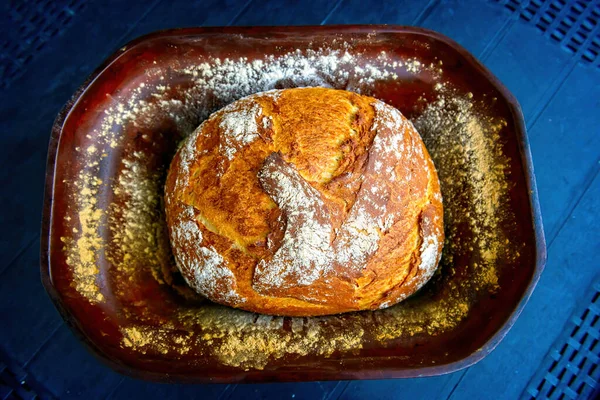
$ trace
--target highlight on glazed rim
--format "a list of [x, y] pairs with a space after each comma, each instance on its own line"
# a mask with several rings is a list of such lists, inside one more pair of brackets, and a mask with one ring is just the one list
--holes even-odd
[[440, 259], [443, 242], [443, 212], [438, 178], [429, 154], [414, 127], [398, 110], [376, 99], [349, 92], [323, 88], [300, 88], [265, 92], [243, 98], [213, 114], [184, 142], [171, 164], [165, 190], [166, 215], [176, 263], [187, 283], [198, 292], [215, 302], [260, 313], [304, 316], [383, 308], [396, 304], [423, 286], [432, 276]]

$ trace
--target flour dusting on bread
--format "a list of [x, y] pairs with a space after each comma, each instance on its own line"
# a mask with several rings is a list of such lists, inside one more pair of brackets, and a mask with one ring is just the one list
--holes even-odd
[[420, 250], [421, 261], [418, 268], [424, 275], [430, 277], [434, 272], [436, 267], [439, 260], [439, 244], [437, 239], [437, 235], [432, 234], [426, 237], [421, 245]]
[[249, 100], [247, 105], [246, 102], [239, 103], [235, 103], [225, 108], [221, 118], [220, 127], [223, 132], [222, 137], [224, 141], [221, 145], [221, 151], [230, 161], [240, 147], [251, 143], [259, 137], [258, 132], [257, 118], [262, 114], [262, 109], [259, 104]]
[[[372, 104], [376, 112], [372, 128], [376, 132], [370, 152], [369, 161], [364, 175], [364, 179], [357, 197], [357, 201], [349, 215], [347, 223], [343, 226], [339, 236], [342, 240], [337, 243], [338, 263], [352, 265], [358, 270], [364, 269], [369, 258], [377, 249], [381, 237], [395, 222], [400, 216], [398, 212], [388, 212], [387, 204], [390, 199], [390, 182], [395, 181], [396, 177], [395, 167], [403, 156], [406, 121], [398, 111], [382, 102], [376, 101]], [[383, 169], [383, 164], [388, 167]]]
[[282, 244], [270, 260], [260, 260], [256, 266], [253, 282], [253, 287], [260, 291], [266, 288], [274, 288], [284, 289], [295, 285], [304, 286], [309, 285], [326, 274], [331, 267], [332, 259], [330, 252], [330, 244], [332, 228], [320, 193], [304, 180], [292, 166], [284, 162], [278, 154], [272, 154], [266, 161], [259, 174], [259, 179], [267, 193], [271, 196], [282, 210], [286, 220], [286, 229]]
[[[189, 182], [190, 169], [197, 156], [196, 147], [196, 142], [199, 136], [202, 132], [206, 121], [199, 125], [188, 137], [188, 140], [183, 144], [182, 151], [180, 151], [180, 167], [181, 173], [177, 177], [175, 187], [178, 189], [187, 186]], [[166, 201], [170, 203], [171, 196], [166, 195]]]
[[203, 238], [201, 232], [198, 228], [193, 206], [186, 206], [183, 210], [177, 223], [172, 225], [172, 240], [174, 240], [189, 243], [194, 243], [198, 244], [202, 243]]
[[[440, 188], [429, 190], [431, 179], [436, 179], [432, 164], [427, 164], [419, 135], [398, 110], [376, 99], [326, 89], [306, 88], [255, 94], [233, 103], [211, 116], [208, 124], [188, 138], [170, 171], [176, 178], [175, 188], [167, 187], [167, 216], [174, 232], [193, 218], [193, 224], [203, 223], [205, 228], [218, 235], [219, 251], [203, 243], [199, 249], [181, 241], [178, 234], [173, 235], [172, 245], [180, 269], [192, 287], [213, 300], [232, 305], [230, 296], [221, 296], [210, 284], [210, 276], [215, 281], [235, 280], [235, 271], [251, 269], [250, 286], [245, 276], [241, 289], [251, 299], [241, 307], [263, 311], [253, 298], [275, 303], [277, 299], [296, 299], [306, 303], [295, 303], [298, 310], [316, 305], [344, 310], [379, 307], [381, 302], [394, 303], [417, 289], [431, 277], [441, 253], [441, 240], [436, 240], [421, 248], [418, 242], [401, 240], [403, 230], [418, 226], [419, 208], [435, 204], [434, 210], [441, 216], [441, 202], [429, 198]], [[229, 220], [263, 221], [269, 210], [267, 203], [259, 210], [236, 209], [237, 204], [247, 198], [249, 208], [264, 193], [272, 200], [280, 215], [259, 244], [262, 254], [249, 258], [255, 248], [240, 241], [240, 225], [227, 225]], [[224, 171], [205, 166], [212, 162], [222, 165], [229, 159], [227, 174], [232, 174], [247, 187], [259, 182], [261, 189], [245, 195], [244, 188], [221, 187], [220, 197], [212, 197], [212, 203], [197, 203], [197, 214], [207, 213], [220, 221], [217, 225], [205, 216], [200, 219], [181, 213], [169, 216], [178, 206], [171, 203], [175, 198], [185, 208], [189, 201], [202, 201], [203, 193], [213, 188], [196, 189], [196, 182], [214, 180], [214, 185], [223, 185]], [[368, 300], [360, 300], [371, 282], [377, 284], [388, 274], [394, 274], [385, 286], [373, 290]], [[355, 188], [351, 192], [342, 185], [327, 186], [332, 179], [344, 179]], [[259, 140], [259, 129], [273, 129], [269, 141]], [[211, 143], [219, 143], [218, 150], [206, 150], [201, 144], [205, 138]], [[403, 286], [405, 291], [383, 299], [382, 293]], [[425, 261], [422, 265], [413, 265], [407, 252]], [[319, 129], [345, 131], [350, 127], [351, 133], [340, 136]], [[240, 250], [241, 254], [234, 256], [224, 250], [226, 246]], [[295, 121], [284, 135], [281, 126], [289, 123], [285, 118]], [[381, 244], [387, 235], [394, 237], [382, 249]], [[401, 276], [417, 277], [403, 285]], [[298, 114], [297, 108], [309, 107], [307, 114]], [[406, 253], [384, 258], [398, 249]], [[336, 176], [336, 167], [348, 169]], [[320, 100], [332, 95], [329, 105]], [[429, 234], [444, 237], [439, 229]], [[239, 199], [234, 203], [225, 204], [228, 198]], [[320, 113], [324, 114], [312, 122], [306, 122]], [[260, 106], [270, 102], [269, 112]], [[345, 209], [339, 209], [340, 200], [344, 201]], [[342, 112], [345, 106], [352, 119]], [[372, 120], [364, 127], [360, 121]], [[294, 98], [294, 106], [285, 105]], [[328, 107], [337, 107], [338, 111], [329, 111]], [[261, 119], [270, 121], [263, 127]], [[319, 147], [324, 153], [312, 151]], [[287, 312], [280, 306], [278, 313]], [[180, 197], [185, 191], [187, 200]], [[227, 269], [232, 275], [223, 275]]]
[[198, 226], [193, 206], [186, 206], [171, 227], [172, 240], [191, 250], [190, 252], [173, 251], [178, 265], [186, 270], [182, 274], [188, 285], [209, 298], [218, 294], [234, 304], [242, 303], [245, 299], [236, 292], [236, 278], [228, 267], [228, 263], [214, 248], [202, 246], [203, 236]]

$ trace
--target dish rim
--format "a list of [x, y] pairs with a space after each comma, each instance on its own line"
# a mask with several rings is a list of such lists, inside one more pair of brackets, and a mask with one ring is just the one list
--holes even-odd
[[[58, 150], [64, 124], [87, 90], [103, 72], [121, 57], [140, 44], [153, 39], [174, 36], [195, 36], [215, 33], [229, 35], [289, 33], [300, 31], [317, 30], [321, 33], [373, 33], [417, 34], [442, 42], [452, 48], [490, 82], [506, 101], [514, 122], [528, 195], [535, 246], [535, 263], [532, 277], [515, 308], [503, 324], [483, 346], [462, 359], [443, 364], [418, 367], [337, 371], [322, 374], [318, 380], [408, 378], [434, 376], [450, 373], [466, 368], [480, 361], [492, 352], [511, 329], [527, 303], [543, 272], [547, 258], [547, 251], [540, 206], [529, 141], [522, 111], [517, 99], [486, 67], [461, 45], [444, 35], [429, 29], [399, 25], [341, 25], [309, 26], [216, 27], [195, 27], [160, 30], [133, 39], [110, 55], [79, 87], [59, 112], [52, 127], [47, 156], [40, 250], [40, 267], [42, 283], [65, 322], [90, 351], [105, 364], [123, 374], [144, 379], [179, 382], [256, 382], [246, 378], [247, 371], [239, 371], [236, 379], [224, 380], [213, 377], [184, 376], [180, 375], [173, 377], [168, 374], [140, 369], [120, 363], [104, 353], [100, 347], [85, 335], [76, 320], [66, 308], [52, 281], [50, 254], [51, 225], [54, 218], [53, 206]], [[288, 379], [273, 379], [277, 371], [268, 374], [266, 381], [308, 381], [309, 379], [292, 379], [292, 374], [284, 373]]]

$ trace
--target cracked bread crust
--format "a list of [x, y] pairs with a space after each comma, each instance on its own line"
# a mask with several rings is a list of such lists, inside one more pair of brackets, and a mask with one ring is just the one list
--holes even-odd
[[184, 143], [172, 161], [165, 189], [165, 205], [171, 243], [178, 267], [191, 287], [212, 301], [246, 310], [273, 315], [309, 316], [388, 307], [402, 300], [423, 286], [434, 273], [441, 255], [444, 237], [442, 201], [437, 173], [423, 142], [411, 123], [397, 110], [376, 99], [345, 91], [321, 88], [296, 88], [259, 93], [239, 100], [210, 116]]

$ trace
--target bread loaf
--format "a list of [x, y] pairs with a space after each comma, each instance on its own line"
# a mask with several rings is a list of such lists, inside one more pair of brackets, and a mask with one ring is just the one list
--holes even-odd
[[172, 161], [165, 188], [165, 205], [171, 243], [177, 266], [191, 287], [214, 302], [255, 312], [278, 315], [311, 316], [387, 307], [402, 300], [422, 287], [435, 272], [443, 245], [443, 210], [437, 173], [423, 142], [411, 123], [397, 110], [376, 99], [344, 91], [321, 88], [296, 88], [260, 93], [238, 100], [210, 116], [185, 141]]

